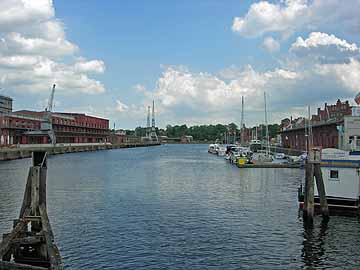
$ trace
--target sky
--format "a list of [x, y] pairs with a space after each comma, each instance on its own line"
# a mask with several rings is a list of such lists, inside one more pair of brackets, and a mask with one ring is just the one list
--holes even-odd
[[339, 1], [335, 0], [281, 0], [277, 1], [213, 0], [150, 1], [144, 0], [90, 0], [84, 1], [62, 0], [0, 0], [0, 93], [14, 98], [14, 109], [43, 110], [46, 106], [52, 85], [56, 82], [56, 89], [54, 106], [56, 111], [79, 112], [110, 119], [111, 127], [128, 129], [146, 125], [147, 106], [155, 99], [157, 126], [162, 127], [178, 124], [193, 125], [236, 122], [239, 126], [241, 119], [241, 97], [244, 96], [244, 121], [247, 126], [264, 123], [264, 92], [266, 92], [269, 122], [277, 122], [286, 117], [305, 116], [310, 105], [313, 113], [325, 102], [334, 103], [338, 98], [347, 99], [354, 105], [353, 99], [360, 90], [360, 0]]

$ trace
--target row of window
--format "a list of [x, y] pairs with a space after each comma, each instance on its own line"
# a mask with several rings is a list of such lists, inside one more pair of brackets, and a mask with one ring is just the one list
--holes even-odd
[[85, 128], [70, 126], [64, 126], [54, 125], [54, 129], [55, 131], [68, 132], [77, 132], [86, 133], [90, 133], [95, 134], [93, 133], [100, 134], [106, 134], [107, 132], [107, 130], [99, 129], [93, 129]]
[[40, 128], [40, 124], [39, 122], [25, 121], [23, 120], [21, 121], [9, 119], [8, 121], [4, 119], [2, 124], [6, 126], [9, 125], [9, 127], [14, 127], [32, 129], [38, 129]]
[[103, 121], [101, 121], [105, 123], [93, 122], [78, 122], [71, 120], [59, 118], [53, 118], [53, 123], [58, 124], [64, 125], [79, 126], [89, 127], [96, 128], [108, 129], [108, 122]]

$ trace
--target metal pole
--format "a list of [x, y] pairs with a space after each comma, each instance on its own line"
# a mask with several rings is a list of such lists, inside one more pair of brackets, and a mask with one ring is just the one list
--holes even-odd
[[265, 118], [266, 138], [266, 154], [268, 157], [269, 153], [269, 135], [268, 130], [267, 115], [266, 98], [266, 92], [264, 92], [264, 108]]

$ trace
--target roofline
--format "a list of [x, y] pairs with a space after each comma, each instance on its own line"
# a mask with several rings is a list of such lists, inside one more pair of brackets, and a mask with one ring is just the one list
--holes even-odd
[[9, 96], [4, 95], [0, 95], [1, 98], [7, 99], [13, 101], [13, 99]]
[[[95, 118], [101, 120], [109, 121], [109, 119], [99, 117], [85, 114], [86, 113], [76, 113], [58, 112], [52, 112], [52, 115], [56, 117], [62, 117], [66, 118], [73, 117], [76, 115], [80, 115]], [[47, 111], [38, 111], [26, 110], [27, 109], [23, 110], [14, 111], [11, 113], [17, 115], [15, 114], [21, 115], [21, 112], [26, 112], [38, 114], [42, 114], [46, 112]]]
[[[335, 124], [339, 124], [344, 122], [343, 118], [342, 120], [335, 120], [321, 123], [312, 125], [312, 128], [318, 127], [331, 125]], [[305, 128], [305, 126], [301, 126], [303, 127], [297, 127], [293, 128], [280, 131], [279, 133], [284, 133], [300, 130], [304, 130]]]

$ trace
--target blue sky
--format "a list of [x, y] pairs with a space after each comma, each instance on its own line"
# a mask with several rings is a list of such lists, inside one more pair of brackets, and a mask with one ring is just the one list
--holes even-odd
[[290, 115], [304, 115], [309, 104], [314, 110], [324, 102], [334, 102], [338, 98], [352, 99], [359, 90], [360, 81], [359, 44], [360, 19], [356, 12], [360, 7], [360, 1], [354, 0], [343, 2], [331, 0], [246, 1], [234, 0], [137, 1], [93, 0], [82, 1], [58, 0], [4, 0], [0, 5], [0, 85], [2, 93], [14, 97], [14, 109], [44, 109], [53, 81], [58, 85], [55, 97], [55, 108], [59, 111], [82, 112], [108, 118], [120, 128], [132, 128], [146, 124], [146, 106], [155, 98], [157, 109], [157, 121], [160, 127], [170, 124], [199, 124], [240, 122], [241, 95], [245, 97], [245, 121], [247, 125], [263, 123], [263, 92], [267, 91], [270, 120], [274, 122]]

